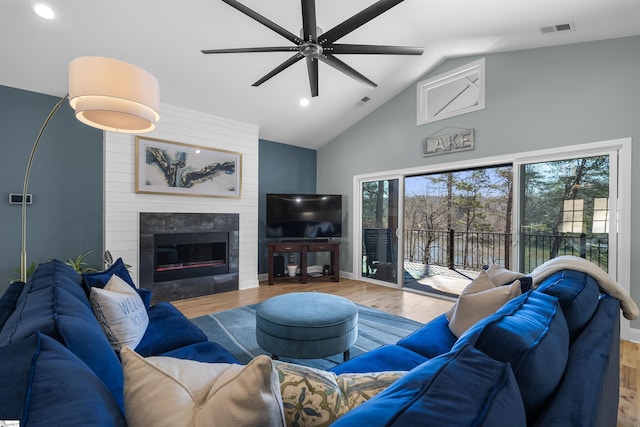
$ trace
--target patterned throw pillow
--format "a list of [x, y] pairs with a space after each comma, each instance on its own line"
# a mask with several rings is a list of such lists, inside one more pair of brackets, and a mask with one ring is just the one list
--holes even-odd
[[134, 348], [140, 343], [147, 329], [149, 322], [148, 314], [141, 298], [136, 291], [117, 275], [112, 275], [104, 289], [93, 287], [90, 294], [90, 300], [93, 311], [104, 332], [113, 348], [118, 351], [127, 346]]
[[348, 410], [351, 410], [383, 391], [398, 379], [406, 374], [406, 371], [388, 371], [386, 372], [360, 373], [345, 373], [338, 376], [337, 381], [340, 388], [346, 401]]
[[336, 377], [334, 373], [309, 367], [276, 361], [275, 368], [278, 373], [286, 422], [288, 427], [314, 427], [327, 426], [349, 411], [382, 391], [407, 372], [344, 373]]

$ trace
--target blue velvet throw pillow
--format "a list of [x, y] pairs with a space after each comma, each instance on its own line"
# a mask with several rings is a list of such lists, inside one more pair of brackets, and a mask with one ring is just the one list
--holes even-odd
[[88, 298], [92, 287], [104, 288], [114, 274], [118, 276], [136, 290], [142, 299], [143, 303], [147, 310], [149, 309], [151, 300], [151, 291], [144, 288], [137, 288], [129, 273], [127, 268], [122, 258], [118, 258], [111, 266], [102, 272], [86, 273], [82, 273], [82, 283]]
[[332, 426], [336, 427], [353, 426], [386, 426], [409, 427], [414, 426], [445, 427], [485, 426], [483, 427], [526, 426], [526, 418], [523, 405], [514, 376], [509, 364], [494, 360], [467, 344], [453, 351], [429, 360], [410, 371], [381, 393], [339, 418]]
[[105, 386], [83, 362], [62, 345], [46, 335], [36, 333], [24, 339], [0, 348], [0, 390], [3, 390], [3, 396], [0, 400], [0, 418], [7, 420], [20, 420], [22, 425], [39, 426], [43, 425], [52, 426], [75, 425], [82, 426], [126, 426], [123, 414]]
[[384, 345], [373, 350], [362, 354], [334, 367], [328, 370], [338, 375], [345, 373], [361, 373], [391, 371], [408, 371], [423, 363], [429, 359], [421, 355], [398, 345]]
[[87, 273], [82, 273], [83, 284], [88, 296], [90, 293], [90, 288], [95, 287], [104, 288], [114, 273], [135, 289], [136, 289], [135, 284], [128, 271], [122, 259], [123, 258], [118, 258], [109, 268], [101, 272]]
[[494, 359], [511, 364], [522, 395], [523, 402], [529, 416], [535, 416], [538, 408], [552, 393], [561, 380], [568, 360], [569, 342], [569, 331], [557, 298], [540, 292], [530, 291], [507, 303], [494, 314], [477, 323], [461, 336], [452, 350], [455, 350], [466, 344], [470, 344]]
[[446, 314], [442, 314], [435, 318], [403, 339], [399, 340], [397, 344], [424, 356], [428, 358], [432, 358], [440, 355], [449, 352], [457, 340], [457, 337], [453, 334], [449, 328]]
[[190, 321], [174, 306], [167, 302], [160, 302], [149, 309], [148, 313], [149, 317], [149, 324], [145, 333], [141, 341], [135, 349], [136, 352], [144, 357], [155, 356], [192, 344], [208, 341], [207, 337], [195, 324]]
[[598, 306], [600, 293], [598, 285], [594, 278], [586, 273], [573, 270], [562, 270], [551, 275], [542, 281], [535, 291], [542, 292], [557, 297], [568, 325], [571, 338], [574, 339], [589, 321], [595, 312]]

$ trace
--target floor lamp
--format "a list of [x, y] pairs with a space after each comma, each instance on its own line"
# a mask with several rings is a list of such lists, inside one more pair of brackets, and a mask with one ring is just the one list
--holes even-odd
[[23, 185], [22, 197], [21, 262], [21, 281], [26, 282], [27, 277], [26, 230], [26, 216], [28, 184], [33, 160], [41, 138], [49, 122], [64, 101], [68, 98], [78, 120], [90, 126], [104, 130], [122, 133], [143, 133], [153, 131], [159, 118], [159, 83], [155, 77], [143, 69], [128, 63], [110, 58], [90, 56], [73, 59], [69, 65], [69, 94], [62, 97], [53, 108], [44, 122], [37, 136], [28, 159]]

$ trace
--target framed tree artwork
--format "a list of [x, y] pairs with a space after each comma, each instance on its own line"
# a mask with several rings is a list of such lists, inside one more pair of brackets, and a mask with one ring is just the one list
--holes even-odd
[[140, 193], [181, 195], [188, 196], [239, 198], [241, 194], [242, 154], [235, 152], [151, 138], [136, 136], [136, 173], [135, 192]]

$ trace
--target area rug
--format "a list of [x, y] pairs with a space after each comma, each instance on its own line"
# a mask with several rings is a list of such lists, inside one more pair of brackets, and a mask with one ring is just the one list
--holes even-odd
[[[241, 363], [246, 364], [257, 355], [264, 354], [270, 354], [261, 349], [257, 343], [255, 335], [255, 311], [257, 304], [215, 313], [191, 319], [207, 336], [210, 341], [216, 342], [232, 353]], [[358, 337], [350, 352], [352, 358], [384, 345], [393, 344], [417, 329], [424, 324], [412, 320], [390, 314], [380, 310], [357, 304], [359, 314]], [[343, 362], [342, 353], [321, 359], [297, 359], [281, 358], [280, 360], [321, 369], [329, 369]]]

